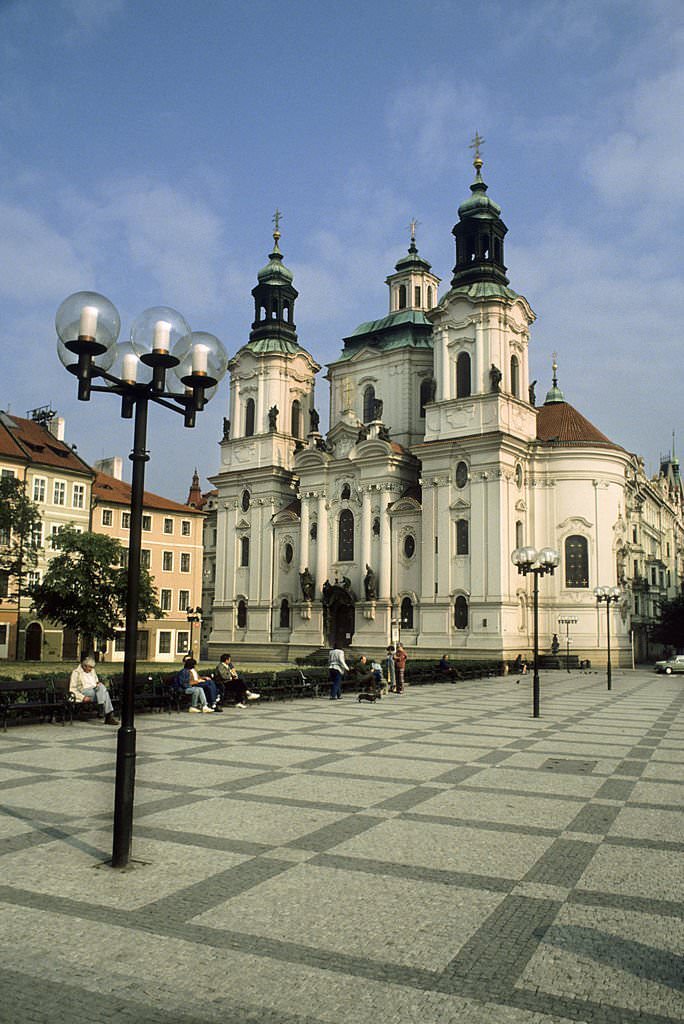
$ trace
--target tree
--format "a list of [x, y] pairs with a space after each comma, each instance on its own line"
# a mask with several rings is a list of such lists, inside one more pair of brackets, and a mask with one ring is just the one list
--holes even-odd
[[[52, 559], [42, 581], [28, 589], [36, 610], [40, 616], [56, 621], [80, 634], [84, 651], [94, 650], [95, 640], [111, 640], [124, 621], [127, 590], [127, 570], [121, 566], [123, 549], [118, 540], [91, 532], [79, 532], [72, 527], [65, 527], [52, 541], [61, 553]], [[138, 622], [145, 622], [150, 615], [161, 619], [164, 613], [158, 605], [152, 579], [146, 569], [141, 567], [139, 585]]]
[[677, 651], [684, 651], [684, 593], [673, 598], [662, 602], [660, 610], [660, 619], [653, 627], [651, 631], [651, 638], [654, 642], [671, 645]]
[[37, 564], [38, 543], [41, 531], [41, 516], [37, 505], [27, 497], [25, 482], [14, 476], [0, 478], [0, 600], [9, 599], [17, 604], [17, 623], [15, 643], [15, 658], [18, 658], [20, 606], [26, 574]]

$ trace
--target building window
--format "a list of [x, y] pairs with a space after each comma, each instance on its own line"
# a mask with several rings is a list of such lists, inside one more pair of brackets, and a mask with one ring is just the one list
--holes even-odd
[[158, 650], [159, 654], [171, 654], [171, 641], [172, 635], [171, 631], [162, 630], [158, 634]]
[[245, 600], [241, 600], [238, 602], [237, 617], [237, 624], [238, 628], [246, 628], [247, 622], [247, 606]]
[[374, 419], [375, 405], [375, 390], [373, 385], [369, 385], [364, 389], [363, 400], [363, 422], [366, 423], [370, 422]]
[[191, 565], [190, 553], [183, 552], [180, 556], [180, 571], [183, 573], [189, 573]]
[[297, 399], [292, 402], [291, 413], [291, 434], [295, 437], [299, 438], [301, 435], [301, 408], [300, 403]]
[[589, 584], [588, 559], [588, 543], [586, 538], [580, 535], [571, 535], [565, 539], [565, 582], [567, 588], [588, 588]]
[[166, 612], [170, 612], [172, 608], [172, 591], [163, 587], [160, 591], [160, 606], [162, 611]]
[[456, 367], [456, 386], [457, 398], [467, 397], [471, 395], [471, 360], [469, 354], [465, 352], [462, 352], [458, 355]]
[[74, 484], [72, 488], [72, 508], [83, 509], [85, 506], [85, 485], [81, 484]]
[[456, 599], [454, 609], [454, 624], [457, 629], [467, 629], [468, 625], [468, 606], [466, 598], [460, 594]]
[[241, 500], [241, 507], [244, 512], [248, 511], [251, 502], [249, 491], [245, 489], [242, 493]]
[[151, 515], [147, 514], [143, 514], [142, 519], [142, 531], [150, 532], [152, 528], [152, 519]]
[[524, 536], [523, 525], [522, 521], [518, 520], [515, 524], [515, 548], [522, 547], [524, 544]]
[[130, 512], [121, 512], [121, 528], [125, 530], [130, 530]]
[[176, 636], [176, 654], [186, 654], [189, 650], [189, 631], [179, 630]]
[[174, 524], [173, 519], [169, 517], [165, 517], [163, 521], [163, 533], [168, 535], [173, 534], [173, 528]]
[[420, 417], [425, 418], [425, 407], [427, 403], [435, 400], [435, 392], [436, 382], [432, 379], [426, 379], [421, 382], [420, 389]]
[[190, 601], [190, 590], [181, 589], [178, 593], [178, 611], [184, 612], [189, 609]]
[[140, 564], [142, 568], [149, 569], [151, 564], [151, 553], [150, 549], [141, 549], [140, 558]]
[[43, 547], [43, 523], [37, 523], [32, 534], [32, 543], [34, 547], [39, 548]]
[[467, 519], [458, 519], [456, 525], [456, 555], [467, 555], [469, 552], [469, 524]]
[[11, 531], [6, 527], [2, 527], [0, 530], [0, 546], [5, 547], [10, 544], [11, 536]]
[[245, 436], [253, 436], [255, 431], [255, 404], [253, 398], [249, 398], [246, 403], [245, 410]]
[[461, 489], [467, 485], [468, 481], [468, 465], [462, 461], [457, 464], [455, 475], [455, 481], [458, 488]]
[[398, 309], [405, 309], [407, 304], [407, 293], [406, 286], [402, 284], [399, 288], [398, 299]]
[[54, 481], [53, 490], [53, 504], [55, 505], [64, 506], [66, 502], [66, 483], [63, 481]]
[[338, 561], [353, 561], [354, 555], [354, 519], [353, 514], [349, 509], [345, 509], [340, 513], [339, 520], [338, 549]]
[[101, 521], [102, 525], [107, 527], [112, 526], [113, 522], [113, 513], [111, 509], [102, 509], [101, 517]]
[[173, 551], [164, 551], [162, 555], [162, 571], [167, 572], [173, 572]]
[[124, 653], [126, 644], [126, 636], [125, 631], [121, 630], [115, 633], [114, 642], [114, 651], [117, 653]]
[[409, 559], [413, 557], [415, 553], [416, 544], [415, 543], [415, 537], [411, 534], [407, 534], [404, 540], [403, 551], [404, 549], [404, 555]]
[[129, 552], [128, 548], [122, 547], [119, 552], [119, 563], [122, 568], [128, 568]]
[[0, 570], [0, 599], [4, 599], [8, 597], [9, 593], [9, 572], [6, 570]]
[[1, 479], [14, 479], [16, 475], [13, 469], [3, 468], [0, 474]]
[[421, 306], [421, 286], [414, 286], [414, 306], [419, 307]]
[[511, 392], [514, 397], [519, 397], [519, 388], [520, 384], [519, 379], [519, 362], [516, 355], [512, 355], [510, 361]]
[[286, 542], [284, 549], [284, 559], [287, 565], [292, 563], [294, 553], [292, 544]]
[[187, 520], [181, 520], [181, 536], [186, 537], [191, 536], [191, 521]]
[[433, 290], [432, 286], [428, 286], [427, 291], [427, 308], [430, 309], [433, 307]]
[[27, 574], [27, 583], [29, 588], [36, 585], [40, 582], [40, 572], [36, 570], [29, 570]]
[[46, 494], [46, 478], [35, 477], [33, 481], [33, 502], [44, 503]]
[[249, 537], [243, 536], [240, 540], [240, 564], [243, 568], [249, 565]]
[[280, 628], [290, 628], [290, 607], [287, 599], [282, 599], [280, 606], [280, 615], [279, 620], [280, 624]]
[[409, 597], [405, 597], [402, 601], [400, 614], [401, 618], [401, 628], [412, 630], [414, 627], [414, 618], [413, 605]]

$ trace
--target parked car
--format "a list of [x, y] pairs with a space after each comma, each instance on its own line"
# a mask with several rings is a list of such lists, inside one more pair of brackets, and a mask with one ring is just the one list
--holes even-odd
[[681, 655], [676, 655], [666, 660], [657, 661], [655, 664], [655, 668], [656, 672], [667, 674], [678, 673], [684, 673], [684, 655], [680, 654]]

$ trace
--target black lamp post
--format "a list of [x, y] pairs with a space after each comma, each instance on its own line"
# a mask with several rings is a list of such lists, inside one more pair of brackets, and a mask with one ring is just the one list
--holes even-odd
[[146, 448], [148, 404], [152, 402], [182, 415], [185, 427], [194, 427], [197, 412], [201, 411], [227, 369], [227, 354], [217, 337], [203, 332], [192, 332], [182, 315], [168, 307], [154, 307], [143, 312], [133, 323], [129, 342], [117, 344], [120, 327], [119, 313], [109, 300], [95, 292], [78, 292], [65, 299], [57, 312], [58, 354], [65, 368], [78, 378], [78, 400], [89, 401], [92, 391], [108, 392], [121, 397], [121, 417], [134, 420], [134, 442], [131, 454], [132, 472], [123, 690], [120, 728], [118, 732], [113, 833], [112, 867], [126, 867], [131, 851], [136, 749], [134, 709], [142, 520], [145, 463], [149, 458]]
[[540, 714], [540, 688], [538, 668], [538, 581], [539, 577], [548, 574], [553, 575], [555, 570], [559, 563], [559, 555], [556, 550], [549, 548], [543, 548], [538, 551], [531, 547], [521, 547], [514, 550], [511, 557], [520, 574], [525, 576], [531, 573], [534, 577], [533, 592], [533, 620], [534, 624], [533, 641], [533, 656], [534, 660], [533, 677], [533, 717], [538, 718]]
[[202, 610], [199, 606], [194, 609], [189, 609], [187, 613], [187, 620], [190, 625], [190, 653], [193, 658], [194, 656], [193, 633], [195, 623], [202, 623]]
[[566, 669], [569, 674], [570, 672], [570, 665], [569, 661], [570, 655], [570, 626], [577, 623], [577, 617], [564, 616], [566, 617], [559, 617], [558, 622], [561, 626], [565, 625], [566, 629]]
[[607, 627], [607, 690], [612, 690], [611, 648], [610, 643], [610, 604], [618, 601], [621, 596], [621, 590], [617, 587], [597, 587], [594, 591], [598, 608], [603, 601], [606, 605], [607, 617], [606, 621]]

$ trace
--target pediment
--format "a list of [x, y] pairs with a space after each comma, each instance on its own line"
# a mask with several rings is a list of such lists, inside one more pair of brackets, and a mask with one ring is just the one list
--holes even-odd
[[514, 507], [516, 511], [521, 512], [527, 512], [527, 505], [524, 499], [520, 499], [516, 502]]
[[455, 511], [465, 511], [470, 510], [471, 504], [462, 498], [458, 498], [449, 506], [450, 510]]
[[250, 529], [250, 523], [243, 518], [236, 525], [236, 530], [246, 530]]
[[582, 516], [567, 517], [564, 521], [558, 524], [558, 530], [563, 531], [574, 528], [581, 527], [588, 530], [593, 528], [594, 524]]
[[283, 509], [273, 515], [272, 520], [272, 524], [277, 525], [297, 524], [300, 522], [300, 518], [295, 512], [290, 509]]
[[409, 497], [402, 497], [392, 504], [390, 510], [391, 515], [405, 513], [419, 514], [422, 513], [422, 506], [415, 498]]

